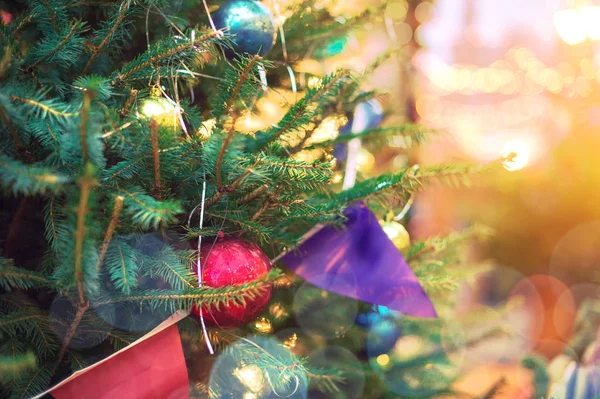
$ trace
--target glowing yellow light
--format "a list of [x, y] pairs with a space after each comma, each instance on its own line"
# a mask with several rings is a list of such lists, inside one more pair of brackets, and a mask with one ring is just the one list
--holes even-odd
[[386, 354], [381, 354], [383, 355], [379, 355], [376, 360], [379, 365], [383, 367], [389, 365], [390, 361], [390, 357]]
[[530, 148], [528, 144], [520, 140], [512, 140], [505, 144], [502, 152], [502, 156], [507, 159], [503, 160], [503, 165], [506, 170], [511, 172], [523, 169], [529, 162], [530, 158]]
[[313, 76], [308, 79], [307, 84], [308, 88], [313, 89], [317, 89], [321, 87], [322, 85], [322, 80], [319, 78], [315, 76]]
[[142, 107], [142, 113], [147, 117], [151, 118], [164, 113], [167, 112], [164, 107], [163, 104], [155, 101], [146, 101]]
[[205, 138], [209, 138], [211, 135], [215, 125], [216, 125], [216, 120], [217, 119], [213, 118], [203, 122], [197, 132], [197, 134]]
[[244, 394], [243, 399], [256, 399], [258, 398], [256, 394], [249, 392], [248, 392]]
[[572, 9], [568, 9], [555, 12], [554, 17], [554, 24], [561, 39], [570, 45], [575, 45], [585, 40], [586, 36], [586, 28], [584, 19], [578, 10]]
[[271, 324], [270, 320], [264, 317], [262, 317], [255, 321], [254, 326], [256, 330], [260, 333], [264, 334], [268, 334], [273, 332], [273, 328]]
[[263, 388], [264, 384], [263, 379], [263, 375], [261, 369], [255, 365], [250, 366], [245, 366], [240, 368], [236, 368], [233, 372], [233, 375], [239, 379], [242, 383], [245, 386], [252, 392], [260, 392]]
[[312, 163], [318, 160], [323, 155], [323, 151], [321, 150], [316, 149], [314, 150], [306, 150], [299, 152], [293, 156], [294, 159], [308, 163]]
[[161, 126], [176, 128], [179, 126], [179, 116], [181, 111], [177, 106], [167, 99], [163, 97], [149, 97], [141, 101], [138, 117], [149, 119], [153, 119]]
[[296, 347], [297, 341], [298, 338], [296, 333], [293, 333], [289, 338], [283, 341], [283, 346], [289, 349], [292, 349]]
[[269, 312], [271, 315], [277, 319], [284, 318], [282, 317], [287, 317], [289, 314], [281, 303], [276, 302], [271, 304], [269, 308]]
[[325, 141], [334, 139], [338, 136], [340, 128], [347, 122], [347, 118], [342, 115], [334, 115], [326, 118], [323, 121], [315, 131], [309, 140], [310, 143], [317, 143]]
[[423, 342], [421, 338], [417, 336], [405, 336], [396, 341], [393, 351], [394, 355], [403, 359], [408, 359], [417, 355], [421, 351], [423, 346]]
[[343, 173], [339, 172], [335, 172], [332, 178], [332, 183], [337, 184], [342, 182], [344, 176]]

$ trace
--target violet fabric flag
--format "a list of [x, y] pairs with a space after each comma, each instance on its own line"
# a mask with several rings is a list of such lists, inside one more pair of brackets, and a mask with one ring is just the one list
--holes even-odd
[[322, 289], [369, 303], [384, 306], [411, 316], [435, 318], [437, 315], [433, 305], [406, 261], [382, 229], [376, 217], [364, 203], [358, 202], [348, 207], [344, 213], [347, 218], [344, 228], [333, 226], [325, 226], [308, 238], [298, 248], [282, 257], [282, 262], [297, 274], [312, 284]]

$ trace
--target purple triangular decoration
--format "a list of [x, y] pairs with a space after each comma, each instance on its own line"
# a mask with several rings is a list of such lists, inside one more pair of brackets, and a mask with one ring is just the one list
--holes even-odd
[[382, 229], [376, 217], [364, 203], [359, 202], [351, 205], [343, 212], [347, 218], [344, 228], [329, 225], [323, 227], [303, 242], [298, 248], [282, 257], [282, 262], [297, 274], [312, 284], [322, 289], [372, 304], [381, 305], [408, 315], [421, 317], [436, 318], [437, 315], [433, 305], [406, 261]]

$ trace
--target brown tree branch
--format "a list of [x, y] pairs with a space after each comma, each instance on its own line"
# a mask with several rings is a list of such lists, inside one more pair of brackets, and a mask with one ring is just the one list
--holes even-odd
[[96, 267], [97, 272], [99, 272], [103, 261], [115, 230], [118, 225], [121, 210], [123, 206], [124, 198], [123, 196], [117, 196], [115, 199], [115, 203], [108, 227], [102, 244], [100, 248], [100, 252], [98, 260]]

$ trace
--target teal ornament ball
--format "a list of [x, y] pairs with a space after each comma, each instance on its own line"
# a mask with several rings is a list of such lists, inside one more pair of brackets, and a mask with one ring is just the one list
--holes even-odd
[[214, 20], [215, 26], [219, 29], [225, 29], [228, 34], [232, 35], [232, 47], [233, 51], [225, 48], [225, 52], [228, 57], [233, 58], [235, 54], [256, 55], [264, 56], [271, 50], [275, 42], [276, 36], [276, 27], [275, 20], [271, 11], [260, 2], [253, 0], [230, 0], [221, 6], [214, 16]]

